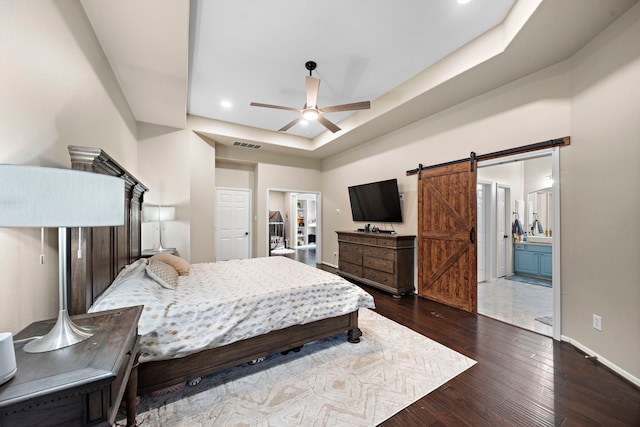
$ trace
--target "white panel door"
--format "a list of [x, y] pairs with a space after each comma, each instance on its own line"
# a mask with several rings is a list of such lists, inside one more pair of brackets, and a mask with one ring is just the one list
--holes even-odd
[[497, 240], [497, 252], [496, 256], [497, 262], [497, 278], [506, 276], [506, 246], [509, 234], [511, 233], [507, 233], [506, 224], [506, 220], [507, 216], [506, 211], [506, 188], [498, 185], [497, 188], [497, 195], [496, 199], [497, 201], [496, 210], [497, 230], [496, 234]]
[[477, 281], [482, 282], [486, 280], [486, 223], [485, 188], [484, 184], [477, 183], [477, 270], [478, 268], [477, 277]]
[[250, 201], [250, 190], [222, 189], [216, 189], [217, 202], [216, 218], [216, 260], [221, 261], [233, 259], [246, 259], [250, 257], [250, 220], [251, 216]]

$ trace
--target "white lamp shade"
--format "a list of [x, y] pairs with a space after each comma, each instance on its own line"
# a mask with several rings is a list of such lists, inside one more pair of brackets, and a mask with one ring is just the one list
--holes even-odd
[[120, 178], [77, 170], [18, 165], [8, 165], [2, 164], [0, 168], [0, 227], [76, 227], [115, 226], [124, 224], [124, 180]]
[[175, 220], [175, 207], [163, 206], [144, 206], [143, 209], [143, 218], [144, 222], [165, 221], [171, 221]]

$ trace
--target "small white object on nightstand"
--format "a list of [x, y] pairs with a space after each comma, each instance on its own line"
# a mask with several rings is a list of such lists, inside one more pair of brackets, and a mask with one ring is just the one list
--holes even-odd
[[0, 386], [15, 376], [17, 370], [14, 345], [13, 344], [13, 335], [8, 332], [0, 333]]

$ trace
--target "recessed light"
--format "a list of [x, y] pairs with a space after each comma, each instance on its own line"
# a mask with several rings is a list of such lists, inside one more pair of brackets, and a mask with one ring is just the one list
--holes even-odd
[[226, 108], [230, 108], [232, 107], [232, 103], [231, 102], [227, 100], [223, 100], [220, 104], [222, 107]]
[[470, 2], [472, 0], [457, 0], [459, 4], [465, 4]]

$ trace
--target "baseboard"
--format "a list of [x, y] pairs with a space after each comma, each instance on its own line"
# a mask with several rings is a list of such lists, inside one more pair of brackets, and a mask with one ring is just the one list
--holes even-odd
[[569, 337], [562, 335], [561, 340], [570, 344], [591, 357], [597, 358], [597, 361], [608, 368], [621, 377], [625, 379], [630, 382], [637, 387], [640, 388], [640, 379], [634, 376], [628, 372], [602, 356], [575, 340]]
[[337, 270], [338, 268], [338, 266], [324, 261], [322, 262], [321, 263], [321, 264], [332, 268]]

